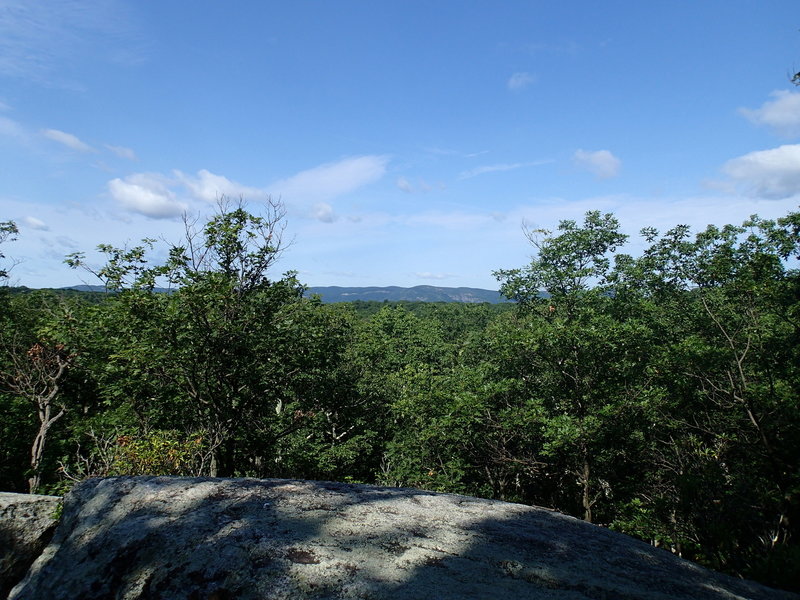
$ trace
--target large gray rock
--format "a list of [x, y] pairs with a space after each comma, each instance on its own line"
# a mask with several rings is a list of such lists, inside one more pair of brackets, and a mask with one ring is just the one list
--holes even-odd
[[55, 528], [57, 507], [61, 501], [60, 497], [10, 493], [0, 492], [0, 598], [5, 598], [13, 586], [21, 580], [30, 566], [50, 541]]
[[716, 600], [793, 598], [797, 596], [713, 573], [639, 541], [557, 513], [533, 507], [413, 490], [306, 481], [143, 477], [88, 480], [66, 497], [63, 517], [54, 539], [9, 597], [15, 599], [185, 599], [189, 600], [342, 598], [385, 599], [501, 598], [572, 599], [670, 599]]

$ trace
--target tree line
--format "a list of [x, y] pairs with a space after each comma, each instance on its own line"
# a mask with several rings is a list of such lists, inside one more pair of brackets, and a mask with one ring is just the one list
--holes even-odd
[[[129, 248], [100, 246], [107, 263], [94, 269], [80, 252], [67, 258], [70, 266], [94, 272], [109, 290], [101, 299], [42, 291], [20, 294], [5, 286], [0, 293], [0, 490], [59, 493], [88, 476], [155, 474], [308, 478], [407, 486], [546, 506], [627, 533], [713, 568], [789, 589], [800, 590], [800, 271], [800, 212], [773, 221], [753, 216], [740, 226], [710, 227], [696, 234], [683, 225], [665, 232], [643, 229], [644, 250], [635, 257], [624, 252], [628, 239], [614, 215], [588, 212], [582, 222], [563, 220], [556, 231], [527, 231], [535, 253], [529, 266], [496, 272], [503, 293], [514, 305], [364, 303], [327, 305], [305, 295], [295, 273], [272, 274], [282, 250], [283, 207], [270, 201], [255, 215], [243, 203], [223, 201], [207, 222], [187, 220], [184, 240], [168, 248], [165, 262], [153, 262], [154, 239]], [[6, 252], [18, 232], [13, 222], [0, 223], [0, 242]]]

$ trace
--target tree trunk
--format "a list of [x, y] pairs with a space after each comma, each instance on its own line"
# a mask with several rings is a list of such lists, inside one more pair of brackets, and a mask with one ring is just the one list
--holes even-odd
[[35, 494], [40, 484], [41, 476], [41, 462], [44, 451], [47, 430], [49, 426], [46, 421], [41, 421], [39, 430], [36, 435], [31, 448], [31, 463], [30, 463], [32, 474], [28, 481], [30, 494]]
[[584, 521], [592, 523], [592, 504], [590, 492], [590, 466], [588, 461], [588, 457], [584, 456], [582, 473], [580, 478], [581, 480], [583, 493], [582, 496], [582, 502], [584, 513]]
[[39, 412], [40, 426], [32, 445], [31, 450], [31, 464], [32, 476], [28, 479], [29, 487], [29, 493], [34, 495], [37, 491], [41, 480], [41, 464], [44, 451], [47, 433], [53, 424], [65, 414], [66, 410], [63, 406], [57, 415], [51, 418], [51, 404], [52, 398], [58, 393], [58, 386], [56, 386], [46, 398], [39, 398]]
[[210, 477], [218, 477], [218, 463], [217, 459], [218, 451], [214, 450], [212, 453], [211, 458], [209, 469], [209, 473]]

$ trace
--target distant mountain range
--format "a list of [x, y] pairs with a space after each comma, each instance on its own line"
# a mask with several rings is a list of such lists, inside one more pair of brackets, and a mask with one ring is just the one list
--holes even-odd
[[[460, 287], [445, 287], [421, 285], [409, 288], [395, 286], [381, 287], [343, 287], [337, 286], [311, 287], [306, 291], [306, 296], [319, 295], [322, 301], [326, 303], [361, 301], [395, 302], [399, 301], [432, 302], [493, 303], [509, 302], [497, 291], [476, 288]], [[79, 285], [65, 288], [85, 292], [100, 292], [105, 291], [104, 286], [90, 285]], [[166, 292], [169, 290], [156, 288], [156, 292]]]
[[334, 286], [309, 288], [307, 295], [318, 294], [324, 303], [362, 301], [410, 301], [433, 302], [492, 303], [508, 302], [498, 291], [475, 288], [460, 287], [454, 288], [422, 285], [408, 288], [394, 286], [384, 287], [344, 287]]

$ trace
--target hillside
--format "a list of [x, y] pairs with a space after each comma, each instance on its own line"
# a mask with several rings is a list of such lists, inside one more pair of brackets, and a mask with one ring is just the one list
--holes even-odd
[[[477, 288], [461, 287], [445, 287], [422, 285], [409, 288], [395, 286], [379, 287], [375, 286], [363, 287], [317, 286], [308, 288], [306, 296], [318, 295], [324, 303], [350, 302], [354, 301], [427, 302], [496, 303], [509, 302], [497, 291]], [[61, 294], [73, 294], [78, 293], [101, 294], [106, 293], [104, 286], [83, 284], [54, 290]], [[26, 288], [11, 288], [15, 293], [26, 293], [33, 290]], [[154, 288], [159, 293], [169, 292], [167, 288]]]
[[334, 286], [309, 288], [307, 295], [319, 295], [324, 303], [349, 302], [357, 300], [368, 301], [403, 301], [426, 302], [497, 303], [507, 302], [499, 292], [485, 289], [462, 287], [455, 288], [423, 285], [407, 288], [394, 286], [382, 287], [344, 287]]

